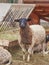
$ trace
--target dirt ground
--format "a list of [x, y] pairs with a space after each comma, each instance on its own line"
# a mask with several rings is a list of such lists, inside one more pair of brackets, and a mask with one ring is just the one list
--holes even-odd
[[[23, 61], [22, 58], [22, 54], [23, 54], [20, 47], [18, 46], [14, 46], [16, 47], [12, 47], [8, 49], [11, 53], [13, 58], [13, 63], [10, 65], [49, 65], [49, 54], [44, 56], [44, 58], [41, 53], [36, 53], [32, 55], [30, 62], [25, 61], [27, 60]], [[26, 55], [26, 57], [27, 57], [27, 56]]]
[[[32, 55], [30, 62], [28, 62], [26, 60], [24, 61], [22, 60], [22, 55], [24, 54], [22, 53], [21, 48], [19, 46], [15, 46], [15, 47], [10, 47], [8, 49], [11, 53], [13, 58], [13, 63], [11, 65], [49, 65], [49, 54], [48, 55], [46, 55], [43, 57], [41, 53], [39, 54], [39, 53], [37, 53]], [[14, 37], [14, 40], [18, 38], [18, 32], [17, 33], [15, 33], [15, 31], [13, 32], [10, 31], [11, 34], [9, 34], [9, 32], [7, 33], [7, 36], [6, 33], [5, 33], [2, 35], [0, 37], [1, 39], [4, 38], [4, 39], [8, 39], [9, 40], [10, 39], [10, 40], [13, 40]], [[49, 49], [49, 42], [47, 46], [48, 46], [47, 48]], [[14, 33], [15, 33], [15, 34]], [[16, 35], [15, 34], [16, 34]], [[13, 35], [13, 36], [12, 35]], [[26, 56], [27, 57], [27, 56]]]

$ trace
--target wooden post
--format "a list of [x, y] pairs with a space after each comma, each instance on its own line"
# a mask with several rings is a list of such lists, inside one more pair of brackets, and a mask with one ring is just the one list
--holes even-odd
[[23, 3], [23, 0], [18, 0], [18, 3]]

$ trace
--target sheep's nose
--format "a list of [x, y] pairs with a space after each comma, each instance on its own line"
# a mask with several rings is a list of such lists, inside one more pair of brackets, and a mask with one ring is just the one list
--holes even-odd
[[21, 28], [25, 28], [25, 26], [24, 25], [20, 25]]
[[25, 25], [23, 24], [20, 25], [21, 28], [25, 28]]

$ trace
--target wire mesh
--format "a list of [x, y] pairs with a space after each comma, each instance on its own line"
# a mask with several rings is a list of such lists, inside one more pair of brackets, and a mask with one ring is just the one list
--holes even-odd
[[19, 23], [18, 22], [14, 22], [15, 19], [24, 18], [26, 18], [29, 13], [34, 7], [33, 6], [23, 5], [12, 5], [10, 8], [10, 9], [7, 14], [3, 20], [0, 25], [0, 33], [1, 31], [10, 30], [14, 28], [18, 28], [19, 27]]

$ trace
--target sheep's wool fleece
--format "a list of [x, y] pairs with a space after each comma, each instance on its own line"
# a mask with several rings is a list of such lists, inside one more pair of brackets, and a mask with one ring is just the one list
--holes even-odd
[[36, 43], [36, 44], [40, 43], [44, 40], [46, 35], [44, 27], [40, 25], [30, 25], [31, 30], [32, 28], [33, 34], [34, 39], [35, 37]]
[[11, 58], [11, 54], [5, 49], [0, 47], [0, 62], [4, 62], [8, 60], [9, 58], [10, 56]]

